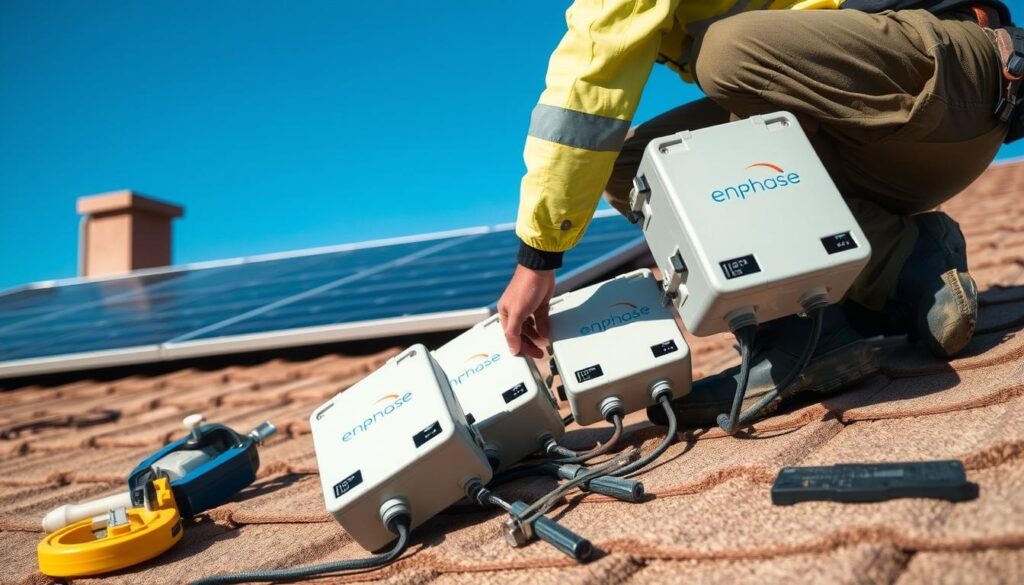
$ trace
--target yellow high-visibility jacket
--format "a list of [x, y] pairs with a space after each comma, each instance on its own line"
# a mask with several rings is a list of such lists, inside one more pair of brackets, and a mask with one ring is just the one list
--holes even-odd
[[687, 81], [691, 81], [693, 35], [702, 33], [715, 21], [746, 10], [775, 9], [838, 8], [844, 0], [578, 0], [565, 12], [568, 30], [549, 60], [545, 89], [533, 111], [524, 154], [527, 172], [522, 181], [516, 233], [527, 247], [546, 252], [560, 252], [575, 246], [581, 238], [598, 203], [639, 102], [641, 93], [655, 61], [666, 63]]

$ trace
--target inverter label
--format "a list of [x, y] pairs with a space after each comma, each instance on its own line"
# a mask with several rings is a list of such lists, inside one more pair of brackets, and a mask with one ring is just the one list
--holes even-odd
[[524, 383], [520, 383], [512, 388], [503, 392], [502, 396], [505, 402], [508, 403], [520, 396], [524, 395], [527, 391], [526, 385]]
[[761, 272], [761, 268], [753, 255], [749, 255], [724, 261], [719, 263], [724, 274], [727, 279], [732, 279], [752, 274]]
[[670, 340], [651, 346], [652, 355], [656, 358], [677, 351], [678, 348], [674, 340]]
[[597, 378], [603, 375], [603, 371], [600, 365], [598, 364], [576, 371], [575, 376], [578, 382], [581, 383]]
[[830, 255], [850, 249], [854, 249], [858, 247], [857, 243], [853, 239], [849, 231], [821, 238], [821, 241], [826, 251]]
[[421, 446], [427, 442], [440, 434], [442, 429], [439, 421], [435, 421], [435, 422], [414, 435], [413, 438], [414, 443], [417, 448]]
[[361, 470], [356, 470], [355, 472], [333, 486], [333, 493], [337, 499], [349, 491], [354, 487], [362, 483], [363, 479], [361, 474]]

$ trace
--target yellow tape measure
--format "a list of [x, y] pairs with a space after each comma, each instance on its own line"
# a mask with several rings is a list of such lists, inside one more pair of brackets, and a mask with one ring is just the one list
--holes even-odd
[[168, 549], [182, 537], [181, 519], [167, 478], [160, 478], [150, 484], [146, 505], [130, 509], [120, 508], [111, 511], [105, 523], [98, 523], [91, 519], [82, 520], [46, 536], [37, 549], [40, 572], [53, 577], [66, 577], [95, 575], [128, 567], [152, 558]]

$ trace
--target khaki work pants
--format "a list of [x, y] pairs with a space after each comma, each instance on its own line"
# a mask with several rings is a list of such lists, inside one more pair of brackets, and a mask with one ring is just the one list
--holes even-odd
[[628, 208], [628, 194], [645, 147], [650, 140], [684, 130], [694, 130], [753, 115], [785, 110], [795, 114], [872, 245], [873, 257], [846, 297], [872, 310], [882, 309], [917, 238], [917, 228], [908, 215], [924, 212], [951, 198], [975, 180], [993, 159], [1007, 131], [992, 115], [1000, 92], [1000, 60], [994, 44], [975, 22], [939, 19], [925, 11], [904, 11], [870, 14], [853, 10], [791, 11], [752, 11], [724, 19], [710, 26], [697, 53], [696, 77], [707, 97], [676, 108], [630, 130], [606, 190], [607, 201], [624, 213]]

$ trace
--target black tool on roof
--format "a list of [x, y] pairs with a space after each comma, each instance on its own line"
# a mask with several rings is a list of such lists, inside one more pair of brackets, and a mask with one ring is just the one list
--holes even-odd
[[772, 502], [776, 505], [789, 505], [807, 501], [861, 502], [876, 502], [899, 498], [932, 498], [957, 502], [975, 499], [978, 494], [978, 486], [968, 481], [961, 461], [945, 460], [939, 461], [888, 463], [847, 464], [819, 467], [786, 467], [780, 471], [771, 489]]

